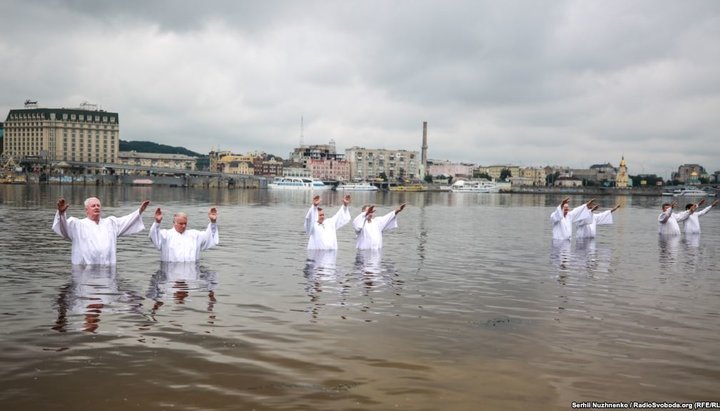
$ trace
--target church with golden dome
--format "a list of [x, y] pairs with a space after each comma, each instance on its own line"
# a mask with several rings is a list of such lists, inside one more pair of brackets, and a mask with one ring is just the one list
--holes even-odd
[[630, 188], [629, 177], [628, 175], [626, 161], [624, 160], [624, 156], [622, 156], [621, 160], [616, 176], [615, 186], [618, 188]]

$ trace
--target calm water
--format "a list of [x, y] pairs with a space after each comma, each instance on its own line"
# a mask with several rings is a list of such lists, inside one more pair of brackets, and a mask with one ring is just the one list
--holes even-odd
[[[378, 203], [381, 214], [406, 201], [398, 229], [386, 234], [383, 253], [357, 254], [349, 225], [338, 231], [338, 253], [308, 256], [302, 222], [310, 200], [310, 194], [261, 191], [193, 190], [179, 188], [53, 187], [0, 186], [0, 319], [0, 402], [3, 410], [91, 409], [268, 410], [406, 409], [411, 410], [568, 410], [572, 401], [717, 401], [720, 390], [720, 210], [701, 217], [702, 237], [659, 242], [655, 229], [661, 198], [599, 198], [603, 208], [622, 203], [612, 226], [601, 226], [596, 241], [558, 248], [551, 243], [548, 216], [562, 198], [542, 195], [482, 195], [439, 193], [356, 193], [353, 197], [353, 217], [364, 202]], [[119, 239], [117, 270], [71, 270], [69, 244], [50, 231], [56, 200], [61, 194], [71, 202], [70, 215], [83, 217], [82, 200], [95, 194], [103, 201], [104, 215], [123, 215], [134, 210], [145, 197], [153, 202], [143, 218], [149, 229], [155, 207], [188, 212], [190, 228], [205, 228], [208, 207], [218, 205], [221, 245], [202, 254], [201, 266], [160, 266], [158, 252], [152, 248], [146, 232]], [[337, 209], [341, 196], [332, 192], [324, 195], [331, 214]], [[572, 205], [588, 199], [573, 196]]]

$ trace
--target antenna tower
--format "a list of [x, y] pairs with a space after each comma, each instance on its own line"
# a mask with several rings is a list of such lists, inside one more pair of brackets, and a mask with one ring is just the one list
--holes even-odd
[[303, 147], [304, 143], [304, 120], [302, 114], [301, 116], [301, 124], [300, 143], [300, 147]]

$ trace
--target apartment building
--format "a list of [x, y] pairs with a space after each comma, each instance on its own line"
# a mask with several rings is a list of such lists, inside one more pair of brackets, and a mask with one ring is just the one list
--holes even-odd
[[390, 180], [405, 179], [419, 179], [423, 176], [420, 161], [420, 155], [417, 151], [399, 150], [375, 149], [368, 149], [356, 146], [345, 150], [345, 158], [350, 164], [350, 178], [353, 180], [372, 180], [379, 177], [383, 174]]

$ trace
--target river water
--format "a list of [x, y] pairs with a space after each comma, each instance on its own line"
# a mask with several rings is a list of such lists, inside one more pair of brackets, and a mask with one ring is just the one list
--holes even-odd
[[[307, 255], [303, 221], [310, 199], [310, 193], [249, 190], [121, 187], [0, 186], [0, 319], [0, 403], [4, 410], [92, 409], [261, 410], [447, 410], [570, 410], [572, 402], [720, 401], [720, 212], [714, 210], [701, 218], [702, 236], [659, 241], [656, 220], [662, 200], [658, 197], [604, 197], [597, 200], [606, 209], [620, 202], [613, 226], [599, 226], [597, 240], [553, 246], [548, 216], [562, 199], [551, 195], [420, 193], [354, 193], [352, 215], [365, 203], [377, 203], [380, 215], [407, 201], [397, 229], [386, 233], [382, 253], [356, 253], [351, 226], [340, 229], [337, 254]], [[145, 197], [153, 201], [143, 218], [148, 229], [155, 207], [188, 213], [190, 228], [205, 229], [209, 207], [218, 206], [220, 245], [203, 253], [200, 266], [162, 266], [145, 232], [119, 239], [116, 269], [72, 269], [69, 243], [50, 231], [57, 198], [62, 195], [71, 203], [70, 215], [83, 217], [82, 201], [93, 194], [102, 199], [104, 216], [131, 213]], [[327, 192], [323, 199], [331, 216], [342, 201], [339, 193]], [[589, 198], [573, 196], [570, 203], [577, 205]], [[169, 216], [162, 227], [171, 228]]]

